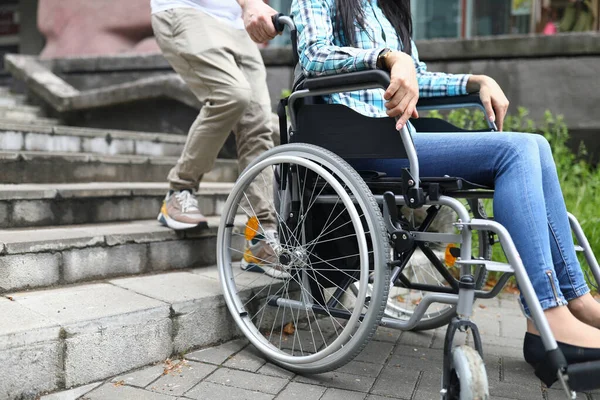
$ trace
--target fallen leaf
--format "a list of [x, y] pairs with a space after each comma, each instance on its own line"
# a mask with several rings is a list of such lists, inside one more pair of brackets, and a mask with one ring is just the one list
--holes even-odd
[[163, 375], [168, 375], [171, 373], [181, 374], [182, 372], [182, 368], [187, 365], [187, 361], [185, 360], [180, 360], [176, 362], [170, 359], [167, 359], [164, 364], [165, 364], [163, 372]]
[[485, 309], [487, 308], [488, 307], [482, 304], [479, 304], [479, 308], [484, 309]]
[[122, 380], [115, 382], [113, 385], [116, 387], [124, 386], [125, 384], [126, 383]]
[[287, 324], [286, 324], [283, 330], [284, 333], [288, 335], [290, 335], [294, 334], [296, 329], [295, 328], [294, 324], [291, 322]]

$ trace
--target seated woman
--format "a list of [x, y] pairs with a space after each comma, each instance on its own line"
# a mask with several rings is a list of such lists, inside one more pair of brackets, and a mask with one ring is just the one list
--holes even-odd
[[[409, 0], [293, 0], [292, 13], [298, 32], [298, 49], [301, 66], [308, 77], [380, 68], [391, 72], [391, 83], [386, 91], [377, 89], [331, 95], [325, 101], [346, 105], [363, 114], [374, 117], [397, 117], [397, 129], [407, 124], [412, 132], [420, 163], [421, 176], [455, 176], [495, 188], [494, 218], [508, 229], [518, 250], [550, 326], [569, 362], [580, 362], [600, 358], [600, 306], [591, 295], [576, 256], [566, 209], [549, 144], [541, 135], [520, 133], [418, 133], [410, 126], [409, 117], [417, 117], [416, 104], [419, 96], [451, 96], [479, 92], [488, 114], [501, 130], [509, 103], [502, 90], [492, 78], [481, 75], [456, 75], [428, 72], [424, 63], [420, 62], [416, 45], [411, 41], [412, 27]], [[534, 365], [543, 362], [544, 350], [534, 323], [528, 320], [524, 348], [525, 360]], [[392, 174], [400, 172], [400, 160], [375, 161], [377, 170]]]

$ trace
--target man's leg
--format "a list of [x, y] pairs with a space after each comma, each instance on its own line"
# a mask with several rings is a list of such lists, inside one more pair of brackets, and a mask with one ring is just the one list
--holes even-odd
[[176, 165], [170, 172], [168, 178], [171, 189], [185, 198], [168, 201], [169, 195], [158, 219], [175, 229], [193, 227], [195, 221], [204, 219], [199, 212], [194, 197], [185, 194], [197, 189], [202, 175], [211, 170], [221, 147], [251, 101], [252, 97], [251, 88], [244, 75], [238, 66], [239, 58], [230, 49], [235, 47], [239, 31], [220, 21], [198, 10], [185, 8], [169, 10], [153, 15], [152, 21], [157, 41], [163, 53], [173, 68], [184, 80], [190, 89], [204, 105], [200, 114], [192, 126], [182, 153]]
[[[251, 86], [253, 95], [250, 103], [238, 123], [234, 128], [236, 140], [238, 159], [241, 171], [245, 168], [258, 156], [273, 147], [273, 130], [279, 131], [277, 124], [273, 124], [271, 105], [266, 79], [266, 70], [257, 46], [251, 40], [244, 30], [240, 36], [238, 50], [241, 56], [240, 68]], [[273, 201], [273, 173], [271, 169], [265, 169], [257, 179], [257, 184], [249, 187], [247, 194], [253, 210], [263, 229], [276, 229], [277, 225]]]
[[[273, 147], [273, 140], [274, 132], [279, 133], [278, 125], [273, 123], [270, 100], [266, 80], [266, 71], [258, 48], [250, 39], [245, 31], [239, 31], [234, 52], [239, 58], [239, 66], [252, 88], [252, 99], [239, 121], [233, 129], [236, 137], [237, 152], [240, 169], [244, 169], [257, 157]], [[246, 228], [246, 235], [247, 243], [241, 264], [242, 269], [249, 271], [264, 273], [275, 278], [284, 279], [290, 278], [289, 273], [280, 265], [277, 250], [280, 246], [277, 234], [277, 221], [274, 208], [273, 189], [273, 172], [271, 168], [265, 168], [248, 188], [240, 206], [249, 217], [249, 221]]]

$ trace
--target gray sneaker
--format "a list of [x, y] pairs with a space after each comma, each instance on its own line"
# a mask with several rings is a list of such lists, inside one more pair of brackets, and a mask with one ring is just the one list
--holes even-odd
[[257, 228], [258, 224], [257, 220], [253, 221], [254, 217], [247, 223], [245, 232], [246, 244], [240, 266], [242, 270], [252, 272], [262, 273], [277, 279], [290, 279], [291, 275], [279, 261], [277, 255], [277, 251], [280, 247], [278, 236], [276, 230], [265, 230], [264, 233], [259, 233]]
[[166, 196], [157, 219], [163, 225], [175, 230], [182, 230], [200, 227], [207, 227], [207, 218], [203, 216], [198, 207], [198, 203], [191, 191], [186, 190], [169, 192]]

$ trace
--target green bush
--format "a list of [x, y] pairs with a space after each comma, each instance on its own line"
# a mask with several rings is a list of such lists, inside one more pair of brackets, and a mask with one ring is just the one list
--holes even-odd
[[[528, 115], [528, 111], [521, 107], [515, 115], [510, 115], [505, 119], [504, 130], [518, 132], [534, 132], [545, 135], [551, 146], [567, 209], [578, 218], [595, 254], [600, 255], [600, 169], [588, 162], [585, 146], [581, 143], [577, 152], [573, 152], [568, 145], [569, 135], [566, 125], [562, 116], [555, 116], [547, 110], [544, 121], [541, 125], [536, 124]], [[452, 110], [444, 115], [436, 111], [429, 113], [430, 117], [444, 118], [455, 125], [467, 129], [487, 129], [482, 111], [463, 110]], [[505, 259], [498, 245], [494, 247], [494, 259], [501, 260]], [[590, 277], [589, 268], [580, 252], [580, 260], [585, 273]], [[492, 215], [491, 203], [487, 202], [486, 207], [490, 215]]]

